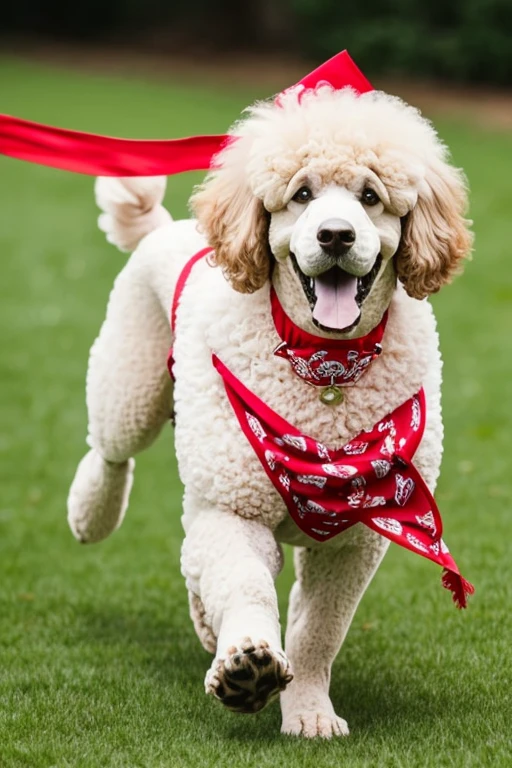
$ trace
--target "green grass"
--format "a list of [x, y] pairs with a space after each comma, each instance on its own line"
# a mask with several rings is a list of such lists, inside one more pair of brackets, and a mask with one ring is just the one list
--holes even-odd
[[[3, 260], [0, 287], [1, 372], [0, 377], [0, 767], [63, 767], [254, 766], [509, 766], [511, 762], [511, 597], [510, 532], [512, 400], [512, 280], [509, 219], [512, 206], [512, 139], [445, 120], [438, 128], [470, 178], [477, 241], [476, 256], [463, 277], [435, 299], [445, 361], [444, 407], [446, 427], [445, 456], [438, 497], [445, 521], [446, 537], [465, 575], [475, 583], [477, 591], [466, 612], [457, 612], [439, 582], [439, 568], [394, 546], [364, 599], [333, 672], [332, 695], [337, 709], [349, 722], [353, 735], [346, 741], [308, 743], [282, 737], [277, 704], [255, 717], [232, 716], [203, 694], [202, 681], [210, 660], [194, 635], [179, 567], [181, 491], [176, 473], [170, 428], [151, 452], [140, 457], [129, 514], [121, 530], [101, 545], [80, 548], [68, 531], [64, 513], [67, 490], [85, 446], [84, 378], [88, 349], [99, 327], [112, 282], [125, 258], [107, 245], [96, 228], [91, 179], [0, 158], [0, 248]], [[0, 64], [0, 111], [51, 123], [127, 136], [160, 137], [225, 130], [254, 92], [214, 92], [60, 72], [4, 59]], [[192, 177], [172, 179], [169, 200], [173, 214], [184, 215]], [[290, 556], [278, 586], [283, 612], [292, 578]]]

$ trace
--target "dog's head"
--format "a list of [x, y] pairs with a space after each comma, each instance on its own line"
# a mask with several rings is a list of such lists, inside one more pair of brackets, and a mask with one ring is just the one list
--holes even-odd
[[217, 167], [192, 197], [192, 206], [221, 267], [237, 291], [249, 293], [261, 288], [271, 275], [292, 312], [292, 318], [302, 326], [313, 324], [323, 332], [356, 334], [370, 322], [378, 322], [389, 303], [398, 277], [411, 297], [423, 298], [439, 290], [458, 271], [462, 259], [470, 252], [472, 240], [464, 214], [468, 203], [464, 175], [447, 162], [447, 152], [430, 123], [399, 99], [376, 91], [360, 95], [349, 89], [335, 90], [325, 85], [313, 91], [284, 93], [277, 103], [260, 103], [248, 110], [248, 116], [232, 131], [238, 138], [217, 157]]

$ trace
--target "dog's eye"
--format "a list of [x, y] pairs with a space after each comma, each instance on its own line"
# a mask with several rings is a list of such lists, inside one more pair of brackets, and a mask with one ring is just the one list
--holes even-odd
[[371, 206], [377, 205], [380, 201], [380, 199], [376, 192], [372, 188], [368, 187], [363, 190], [361, 197], [361, 201], [364, 205]]
[[303, 186], [296, 192], [292, 199], [293, 201], [305, 204], [311, 200], [313, 196], [311, 189], [307, 186]]

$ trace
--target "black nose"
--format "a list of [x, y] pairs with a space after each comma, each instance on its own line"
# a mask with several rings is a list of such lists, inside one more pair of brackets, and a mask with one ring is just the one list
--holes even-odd
[[325, 221], [319, 228], [317, 232], [317, 239], [323, 250], [330, 255], [335, 256], [341, 256], [347, 253], [353, 245], [356, 239], [356, 235], [352, 226], [345, 220], [333, 218]]

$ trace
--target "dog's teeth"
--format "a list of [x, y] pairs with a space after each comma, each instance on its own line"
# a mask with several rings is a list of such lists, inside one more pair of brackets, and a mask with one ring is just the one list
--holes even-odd
[[310, 283], [310, 288], [313, 289], [314, 287], [314, 279], [312, 278], [310, 278], [309, 285]]

